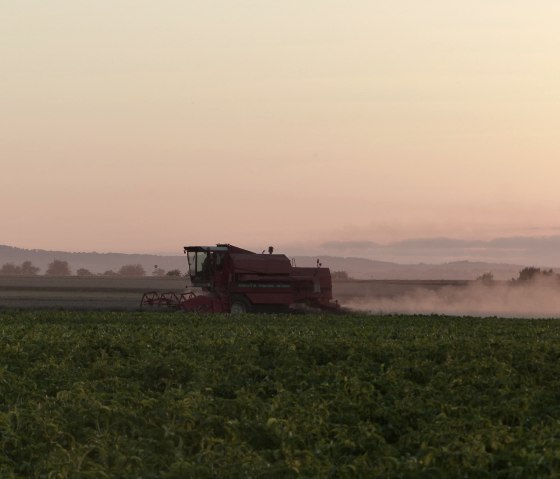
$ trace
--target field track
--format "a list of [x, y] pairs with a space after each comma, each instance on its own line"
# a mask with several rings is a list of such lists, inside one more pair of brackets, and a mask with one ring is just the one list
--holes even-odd
[[138, 310], [143, 292], [156, 290], [165, 291], [182, 292], [185, 288], [186, 278], [161, 278], [79, 277], [55, 278], [39, 276], [35, 277], [0, 277], [0, 308], [33, 309], [66, 309], [89, 310]]
[[[31, 309], [105, 310], [138, 310], [142, 294], [148, 291], [171, 292], [182, 293], [185, 289], [187, 280], [183, 278], [168, 277], [156, 278], [152, 277], [134, 278], [110, 277], [72, 277], [58, 278], [38, 276], [34, 277], [0, 277], [0, 308]], [[435, 290], [448, 286], [465, 287], [469, 281], [460, 281], [362, 280], [358, 281], [350, 280], [333, 282], [333, 296], [342, 303], [358, 298], [397, 297], [418, 289]]]

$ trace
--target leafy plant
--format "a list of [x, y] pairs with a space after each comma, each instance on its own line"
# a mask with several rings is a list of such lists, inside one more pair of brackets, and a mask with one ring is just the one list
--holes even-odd
[[426, 317], [245, 315], [233, 321], [229, 315], [30, 311], [0, 312], [0, 477], [363, 477], [548, 477], [556, 475], [559, 464], [560, 411], [557, 392], [560, 388], [560, 321]]

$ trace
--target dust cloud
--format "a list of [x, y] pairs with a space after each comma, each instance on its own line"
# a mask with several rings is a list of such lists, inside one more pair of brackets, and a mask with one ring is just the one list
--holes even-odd
[[493, 282], [493, 284], [485, 284], [481, 282], [474, 282], [466, 286], [446, 286], [436, 290], [432, 290], [425, 288], [417, 288], [406, 294], [390, 297], [370, 297], [358, 298], [345, 302], [344, 306], [353, 310], [379, 314], [439, 314], [446, 315], [488, 317], [493, 316], [517, 318], [560, 318], [560, 283], [555, 280], [543, 280], [527, 282]]

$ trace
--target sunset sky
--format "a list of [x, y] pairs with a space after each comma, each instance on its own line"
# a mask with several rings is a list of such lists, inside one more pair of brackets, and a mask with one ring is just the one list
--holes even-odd
[[560, 1], [496, 0], [277, 1], [99, 0], [0, 0], [0, 200], [3, 210], [0, 243], [25, 248], [179, 254], [184, 244], [231, 243], [260, 250], [271, 244], [294, 252], [309, 251], [325, 242], [370, 241], [381, 243], [432, 237], [487, 241], [499, 237], [560, 235]]

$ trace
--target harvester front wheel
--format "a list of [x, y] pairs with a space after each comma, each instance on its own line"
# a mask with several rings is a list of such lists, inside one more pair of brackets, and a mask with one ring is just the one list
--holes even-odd
[[244, 298], [240, 297], [236, 297], [231, 300], [230, 309], [230, 314], [242, 314], [250, 312], [251, 308], [250, 307], [250, 303]]

